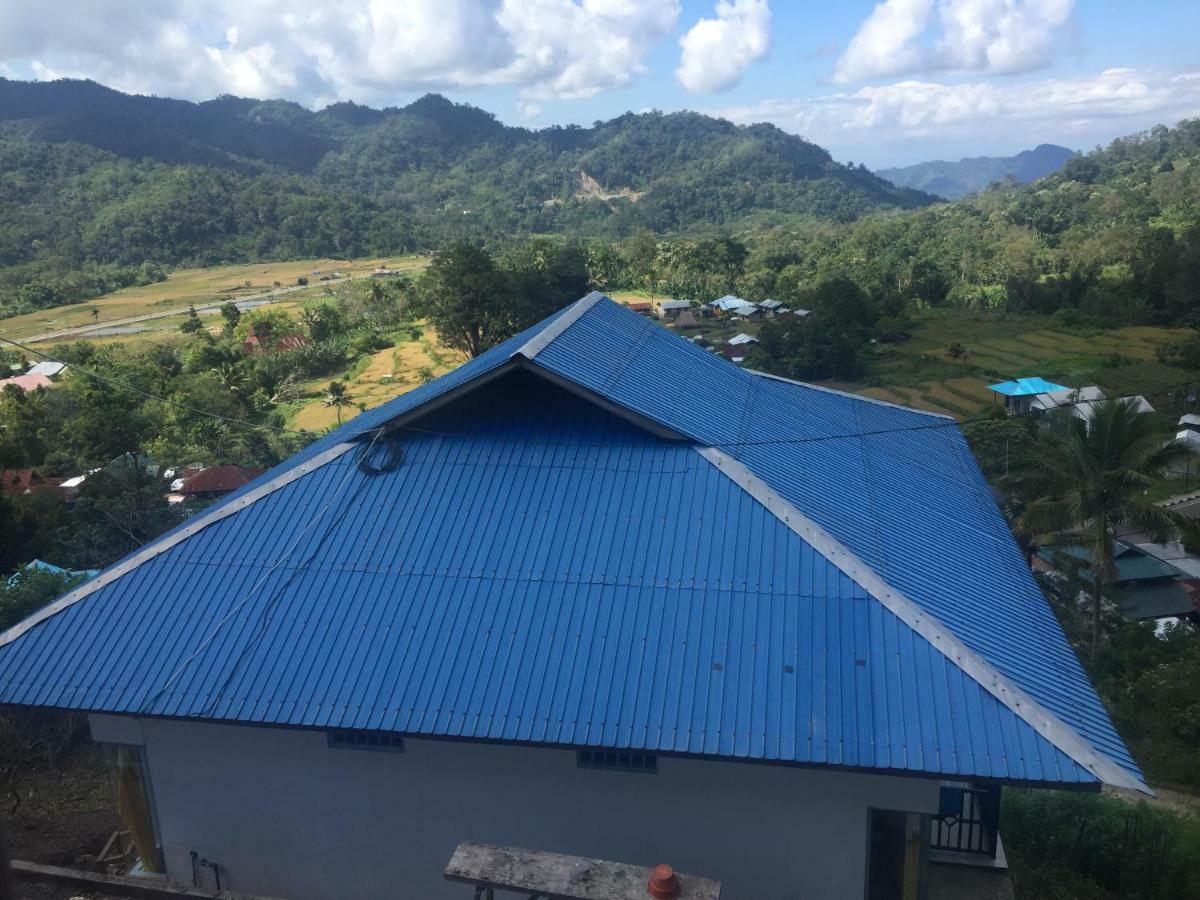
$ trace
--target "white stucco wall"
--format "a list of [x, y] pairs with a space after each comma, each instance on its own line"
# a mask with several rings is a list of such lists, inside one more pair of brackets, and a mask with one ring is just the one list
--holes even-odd
[[170, 878], [191, 883], [190, 850], [221, 864], [223, 888], [293, 898], [471, 898], [470, 888], [442, 881], [441, 872], [458, 841], [471, 840], [605, 858], [646, 865], [668, 862], [678, 869], [722, 880], [724, 900], [843, 900], [863, 897], [868, 807], [925, 812], [936, 811], [938, 782], [818, 770], [659, 757], [657, 774], [578, 769], [573, 751], [409, 739], [403, 753], [328, 748], [325, 733], [146, 720], [137, 723], [93, 716], [93, 732], [98, 741], [143, 742]]

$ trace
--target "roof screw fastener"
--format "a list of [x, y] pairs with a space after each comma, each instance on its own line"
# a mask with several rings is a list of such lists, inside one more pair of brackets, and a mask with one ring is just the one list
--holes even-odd
[[679, 881], [670, 865], [660, 864], [653, 869], [648, 884], [648, 892], [649, 896], [663, 900], [671, 900], [680, 896], [681, 886]]

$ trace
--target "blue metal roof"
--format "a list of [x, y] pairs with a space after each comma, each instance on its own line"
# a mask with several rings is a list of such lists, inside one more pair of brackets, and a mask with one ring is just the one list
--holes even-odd
[[1068, 391], [1072, 389], [1047, 381], [1040, 377], [1028, 377], [989, 386], [989, 390], [1007, 396], [1027, 396], [1060, 391]]
[[[1141, 778], [1035, 585], [958, 431], [948, 419], [743, 371], [609, 301], [593, 298], [411, 394], [364, 414], [302, 454], [303, 458], [430, 408], [398, 430], [404, 460], [393, 473], [364, 475], [348, 452], [170, 546], [0, 647], [0, 702], [299, 726], [382, 729], [417, 734], [613, 747], [1061, 784], [1094, 784], [1116, 768], [1132, 782]], [[697, 451], [717, 446], [778, 495], [769, 502]], [[579, 398], [577, 393], [666, 430], [655, 434]], [[647, 388], [667, 377], [692, 388], [669, 398]], [[300, 463], [292, 459], [260, 480], [265, 483]]]

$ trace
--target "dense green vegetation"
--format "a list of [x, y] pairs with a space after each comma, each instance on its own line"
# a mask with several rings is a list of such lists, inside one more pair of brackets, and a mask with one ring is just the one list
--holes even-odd
[[1200, 856], [1200, 818], [1099, 795], [1006, 789], [1003, 796], [1000, 826], [1018, 897], [1024, 900], [1151, 900], [1200, 896], [1200, 871], [1194, 863]]
[[877, 174], [899, 186], [917, 189], [951, 201], [985, 189], [993, 184], [1010, 179], [1019, 184], [1028, 183], [1058, 171], [1075, 154], [1071, 150], [1056, 145], [1042, 144], [1032, 150], [1027, 150], [1010, 157], [983, 157], [965, 158], [954, 162], [942, 160], [930, 161], [908, 166], [878, 170]]
[[451, 240], [551, 233], [619, 237], [645, 227], [661, 232], [816, 219], [847, 220], [881, 208], [920, 206], [931, 199], [920, 192], [901, 190], [863, 169], [838, 165], [825, 150], [768, 125], [740, 127], [696, 113], [626, 115], [592, 126], [530, 130], [505, 126], [483, 111], [430, 95], [402, 109], [374, 110], [343, 103], [314, 114], [294, 104], [223, 97], [204, 104], [124, 95], [88, 82], [23, 83], [0, 79], [0, 314], [87, 298], [150, 276], [161, 266], [312, 256], [357, 256], [436, 248]]

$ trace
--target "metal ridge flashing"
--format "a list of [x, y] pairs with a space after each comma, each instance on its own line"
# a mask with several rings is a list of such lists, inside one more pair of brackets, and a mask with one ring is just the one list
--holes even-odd
[[558, 318], [516, 350], [512, 356], [520, 355], [532, 360], [544, 349], [601, 300], [609, 299], [600, 291], [592, 291], [566, 309]]
[[748, 368], [744, 370], [756, 376], [786, 383], [817, 391], [833, 394], [864, 402], [937, 418], [953, 421], [957, 421], [954, 416], [916, 408], [846, 391], [831, 388], [780, 376], [758, 370]]
[[696, 447], [697, 452], [727, 477], [757, 500], [788, 527], [871, 595], [1039, 734], [1102, 782], [1155, 796], [1148, 785], [1098, 750], [1075, 729], [1041, 704], [958, 638], [947, 626], [887, 582], [832, 535], [804, 514], [734, 457], [714, 447]]
[[105, 570], [94, 578], [80, 585], [10, 628], [0, 635], [0, 647], [6, 646], [39, 624], [66, 609], [146, 562], [163, 553], [210, 525], [238, 512], [262, 498], [338, 458], [356, 445], [352, 441], [337, 445], [292, 468], [227, 504], [201, 512], [191, 521], [171, 534], [150, 543], [121, 562]]

